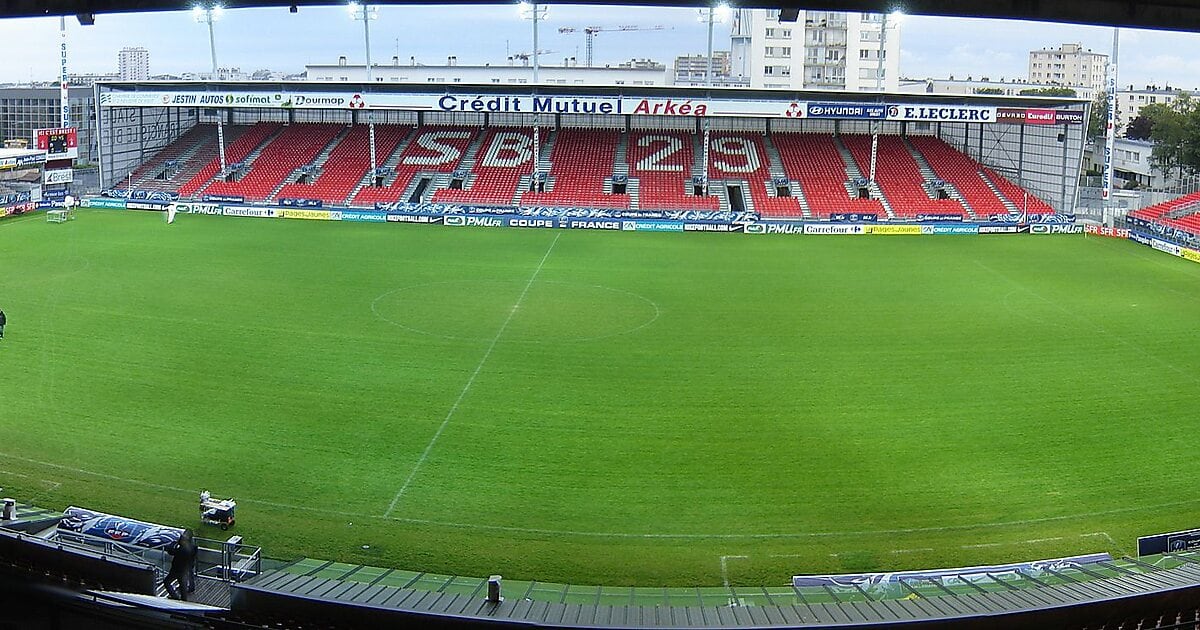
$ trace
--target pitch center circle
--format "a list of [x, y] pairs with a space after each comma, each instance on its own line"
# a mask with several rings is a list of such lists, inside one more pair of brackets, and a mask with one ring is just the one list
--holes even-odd
[[661, 311], [654, 301], [633, 292], [601, 285], [556, 281], [463, 280], [417, 284], [388, 291], [375, 298], [371, 306], [373, 313], [382, 320], [414, 333], [459, 341], [491, 342], [503, 330], [500, 341], [529, 343], [596, 340], [634, 332], [650, 325], [659, 318]]

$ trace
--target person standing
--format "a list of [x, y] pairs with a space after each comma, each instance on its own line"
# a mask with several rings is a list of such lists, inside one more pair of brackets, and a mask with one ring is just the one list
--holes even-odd
[[7, 320], [4, 311], [0, 308], [0, 339], [3, 339], [4, 329]]
[[[171, 598], [187, 601], [189, 593], [195, 590], [194, 579], [194, 565], [198, 550], [190, 530], [184, 530], [178, 541], [166, 550], [172, 557], [169, 571], [163, 582], [163, 586], [168, 592]], [[180, 587], [177, 592], [176, 586]]]

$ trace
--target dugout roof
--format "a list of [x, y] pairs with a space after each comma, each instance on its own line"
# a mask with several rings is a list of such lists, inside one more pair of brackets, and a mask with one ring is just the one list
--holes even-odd
[[[743, 7], [781, 8], [785, 7], [824, 10], [885, 12], [899, 9], [911, 14], [948, 16], [1005, 18], [1195, 31], [1200, 29], [1200, 3], [1189, 0], [1003, 0], [806, 0], [744, 0], [736, 3]], [[88, 15], [123, 12], [190, 10], [193, 0], [0, 0], [0, 17], [24, 17], [54, 15]], [[227, 8], [321, 6], [340, 3], [323, 0], [230, 0], [223, 3]], [[571, 0], [575, 4], [622, 4], [627, 5], [696, 7], [709, 5], [705, 0], [627, 0], [621, 2], [603, 2], [599, 0]], [[496, 1], [470, 0], [466, 2], [445, 0], [379, 0], [371, 4], [496, 4]]]

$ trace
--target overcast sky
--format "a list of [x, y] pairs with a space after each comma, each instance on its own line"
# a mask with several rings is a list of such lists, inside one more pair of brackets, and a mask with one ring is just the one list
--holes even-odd
[[[1025, 77], [1028, 50], [1074, 42], [1104, 53], [1111, 49], [1112, 29], [1045, 23], [905, 16], [902, 29], [901, 75], [914, 78]], [[378, 20], [371, 23], [372, 57], [379, 64], [395, 55], [433, 64], [455, 54], [461, 63], [503, 63], [508, 54], [531, 50], [531, 28], [512, 5], [489, 6], [380, 7]], [[251, 71], [264, 68], [300, 73], [306, 63], [334, 63], [341, 54], [360, 64], [364, 58], [361, 22], [352, 21], [344, 7], [304, 8], [292, 15], [284, 8], [227, 10], [216, 28], [219, 64]], [[542, 63], [560, 62], [564, 56], [583, 56], [583, 34], [558, 34], [559, 27], [634, 25], [670, 27], [665, 31], [598, 34], [596, 41], [597, 63], [614, 63], [636, 57], [669, 62], [678, 54], [705, 52], [706, 30], [693, 9], [676, 9], [553, 5], [541, 30], [540, 48], [549, 51]], [[116, 72], [119, 48], [140, 45], [151, 51], [151, 74], [209, 70], [208, 32], [188, 11], [146, 14], [99, 15], [95, 26], [85, 27], [68, 18], [70, 71], [84, 73]], [[1187, 88], [1200, 87], [1200, 34], [1122, 29], [1120, 84], [1166, 84]], [[51, 80], [57, 75], [58, 18], [0, 20], [0, 37], [7, 59], [0, 67], [0, 82]], [[728, 25], [718, 26], [715, 49], [728, 49]]]

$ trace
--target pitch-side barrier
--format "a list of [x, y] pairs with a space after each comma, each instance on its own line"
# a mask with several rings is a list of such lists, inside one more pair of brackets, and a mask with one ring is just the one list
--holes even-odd
[[488, 207], [447, 204], [420, 204], [398, 203], [378, 204], [374, 210], [320, 207], [304, 200], [290, 200], [278, 206], [251, 205], [224, 198], [211, 198], [203, 202], [171, 201], [164, 199], [144, 199], [99, 197], [84, 199], [84, 205], [96, 208], [165, 211], [172, 207], [177, 213], [259, 218], [273, 218], [349, 222], [429, 224], [456, 227], [477, 227], [598, 230], [636, 232], [712, 232], [757, 235], [911, 235], [1078, 234], [1084, 232], [1084, 226], [1076, 224], [1073, 217], [1054, 215], [1023, 217], [1000, 215], [973, 222], [941, 215], [926, 215], [898, 221], [881, 222], [869, 215], [840, 215], [833, 221], [765, 219], [752, 212], [677, 210], [628, 210], [585, 208]]

